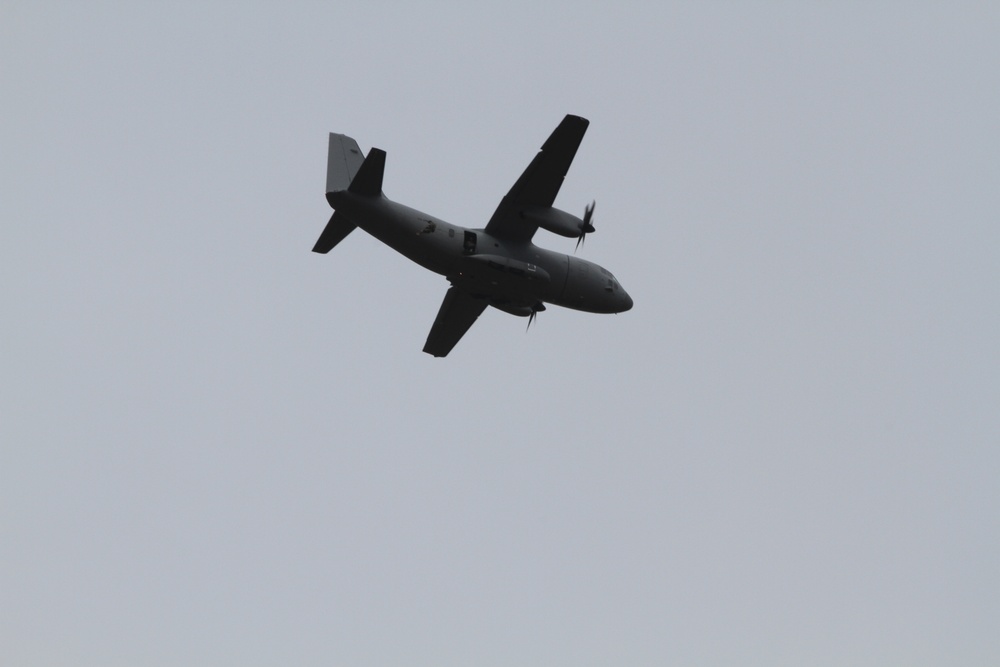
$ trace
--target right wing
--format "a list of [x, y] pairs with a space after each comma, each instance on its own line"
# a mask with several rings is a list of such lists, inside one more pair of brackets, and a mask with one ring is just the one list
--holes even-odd
[[546, 208], [551, 207], [573, 160], [589, 124], [588, 120], [577, 116], [567, 115], [546, 141], [539, 152], [500, 203], [485, 229], [486, 233], [498, 238], [518, 242], [529, 242], [537, 229], [537, 225], [522, 217], [521, 212], [530, 207]]
[[469, 293], [452, 286], [446, 294], [425, 344], [423, 351], [436, 357], [443, 357], [448, 354], [478, 318], [488, 305], [485, 299], [474, 297]]

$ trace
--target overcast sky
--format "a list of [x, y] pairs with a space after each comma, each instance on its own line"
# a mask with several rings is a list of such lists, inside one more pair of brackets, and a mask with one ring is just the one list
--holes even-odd
[[[13, 3], [0, 10], [0, 664], [29, 666], [186, 665], [636, 665], [1000, 665], [1000, 11], [994, 3], [496, 3]], [[636, 302], [632, 312], [603, 316], [549, 308], [525, 334], [525, 320], [490, 309], [445, 360], [420, 352], [448, 283], [358, 231], [325, 257], [309, 252], [330, 214], [324, 198], [327, 132], [342, 132], [388, 152], [384, 189], [388, 197], [458, 224], [479, 228], [566, 112], [592, 122], [555, 205], [576, 214], [596, 198], [596, 231], [579, 254], [612, 270]], [[539, 232], [536, 243], [568, 253], [575, 241]]]

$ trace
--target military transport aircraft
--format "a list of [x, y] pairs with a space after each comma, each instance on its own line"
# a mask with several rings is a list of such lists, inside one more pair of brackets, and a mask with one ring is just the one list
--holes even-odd
[[381, 192], [386, 152], [373, 147], [364, 158], [355, 139], [339, 134], [330, 133], [326, 197], [334, 212], [312, 251], [326, 254], [358, 226], [421, 266], [445, 276], [451, 283], [422, 350], [436, 357], [445, 357], [488, 306], [532, 320], [547, 303], [593, 313], [618, 313], [631, 309], [633, 301], [609, 271], [589, 261], [537, 247], [531, 241], [538, 227], [577, 240], [577, 247], [594, 228], [591, 221], [595, 205], [586, 207], [583, 219], [551, 207], [590, 121], [567, 114], [502, 201], [483, 230], [457, 226], [390, 200]]

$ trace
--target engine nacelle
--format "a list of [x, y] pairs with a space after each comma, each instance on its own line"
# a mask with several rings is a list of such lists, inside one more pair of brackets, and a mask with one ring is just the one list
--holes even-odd
[[520, 216], [546, 230], [565, 237], [574, 238], [580, 237], [584, 229], [584, 221], [579, 217], [553, 207], [530, 207], [522, 210]]
[[533, 312], [531, 306], [509, 303], [495, 300], [491, 300], [490, 305], [504, 312], [521, 317], [530, 317]]
[[533, 305], [526, 305], [522, 303], [513, 303], [496, 299], [490, 299], [490, 305], [504, 312], [521, 317], [530, 317], [539, 312], [546, 311], [545, 305], [541, 302], [537, 302]]

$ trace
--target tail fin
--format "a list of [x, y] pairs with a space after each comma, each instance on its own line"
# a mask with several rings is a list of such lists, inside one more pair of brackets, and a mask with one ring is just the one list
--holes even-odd
[[351, 183], [364, 161], [364, 156], [355, 140], [345, 135], [330, 133], [329, 138], [328, 167], [327, 176], [327, 194], [348, 189]]
[[332, 193], [346, 190], [358, 194], [380, 197], [385, 163], [385, 152], [379, 149], [372, 148], [366, 160], [354, 138], [341, 134], [330, 133], [329, 140], [327, 183], [327, 200], [333, 207]]
[[352, 180], [348, 189], [351, 193], [370, 196], [381, 196], [386, 155], [385, 151], [373, 147]]

